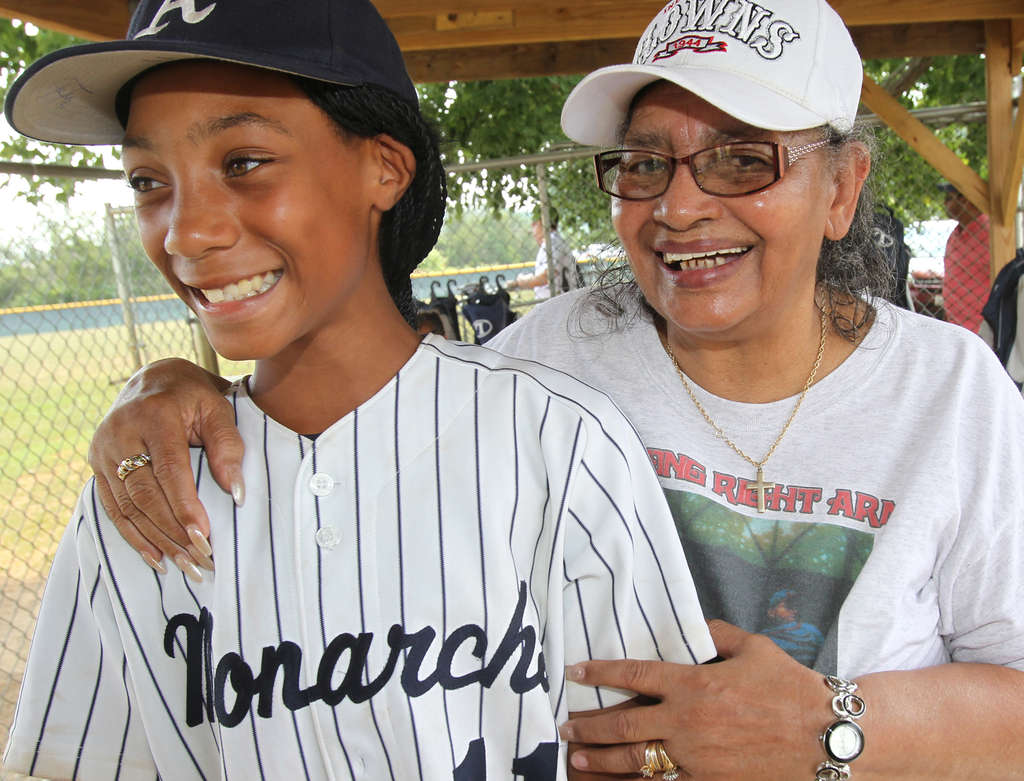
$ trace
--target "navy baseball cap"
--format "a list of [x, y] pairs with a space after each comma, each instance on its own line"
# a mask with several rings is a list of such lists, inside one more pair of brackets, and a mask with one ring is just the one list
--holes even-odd
[[246, 65], [341, 85], [377, 85], [416, 105], [419, 101], [395, 38], [370, 0], [142, 0], [133, 14], [126, 39], [71, 47], [51, 53], [32, 64], [11, 86], [5, 104], [6, 119], [17, 132], [42, 141], [75, 144], [120, 144], [124, 131], [116, 107], [118, 92], [136, 76], [160, 64], [191, 59], [208, 59]]

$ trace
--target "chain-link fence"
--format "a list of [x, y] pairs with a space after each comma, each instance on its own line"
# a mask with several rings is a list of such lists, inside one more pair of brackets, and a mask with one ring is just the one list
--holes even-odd
[[[130, 213], [111, 209], [97, 226], [75, 216], [42, 225], [0, 250], [0, 408], [4, 413], [0, 433], [0, 607], [0, 744], [5, 743], [49, 563], [78, 493], [89, 474], [85, 458], [89, 437], [120, 387], [141, 363], [170, 355], [202, 360], [204, 344], [187, 310], [172, 294], [141, 252]], [[532, 224], [536, 215], [550, 231], [563, 236], [578, 258], [582, 279], [589, 282], [602, 264], [618, 257], [604, 203], [595, 218], [590, 158], [577, 154], [504, 162], [500, 165], [454, 167], [453, 177], [502, 177], [513, 182], [538, 175], [547, 208], [535, 213], [527, 201], [512, 202], [502, 214], [452, 205], [439, 242], [414, 279], [414, 295], [433, 311], [455, 304], [449, 328], [467, 342], [486, 335], [466, 317], [465, 304], [480, 293], [498, 296], [518, 315], [535, 302], [535, 287], [504, 294], [500, 289], [516, 278], [535, 275], [538, 247]], [[954, 282], [978, 297], [989, 287], [988, 259], [962, 274], [960, 255], [944, 266], [946, 241], [956, 223], [941, 208], [945, 198], [930, 167], [906, 163], [912, 157], [896, 138], [884, 136], [875, 168], [877, 191], [899, 225], [907, 249], [902, 256], [909, 306], [941, 318], [953, 314]], [[222, 374], [242, 374], [246, 365], [219, 363]]]

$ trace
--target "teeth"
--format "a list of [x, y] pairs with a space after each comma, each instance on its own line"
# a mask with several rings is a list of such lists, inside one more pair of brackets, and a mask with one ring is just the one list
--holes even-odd
[[714, 268], [729, 262], [730, 256], [746, 253], [750, 247], [737, 247], [733, 248], [699, 253], [664, 253], [663, 257], [666, 264], [680, 268], [684, 263], [688, 269], [707, 269]]
[[235, 301], [261, 294], [270, 289], [282, 275], [282, 271], [271, 271], [231, 283], [222, 288], [216, 289], [201, 289], [202, 293], [210, 303], [220, 303], [226, 301]]

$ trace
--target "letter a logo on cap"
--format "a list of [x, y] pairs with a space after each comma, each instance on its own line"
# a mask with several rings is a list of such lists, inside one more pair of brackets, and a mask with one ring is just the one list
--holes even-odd
[[149, 26], [136, 33], [135, 38], [156, 34], [167, 26], [167, 23], [159, 24], [160, 20], [172, 10], [180, 9], [183, 21], [190, 24], [196, 24], [204, 20], [216, 7], [215, 2], [198, 12], [195, 7], [195, 0], [164, 0], [154, 17]]

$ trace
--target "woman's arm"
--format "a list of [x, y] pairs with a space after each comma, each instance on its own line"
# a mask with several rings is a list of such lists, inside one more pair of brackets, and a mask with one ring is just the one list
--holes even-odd
[[[712, 633], [724, 662], [696, 667], [657, 662], [584, 662], [569, 669], [567, 677], [580, 683], [624, 687], [662, 700], [654, 706], [572, 719], [562, 729], [563, 737], [577, 744], [617, 744], [603, 748], [581, 745], [572, 753], [572, 766], [585, 772], [572, 775], [581, 780], [619, 773], [637, 773], [643, 764], [645, 741], [662, 739], [669, 755], [685, 772], [684, 777], [698, 779], [758, 778], [767, 781], [812, 781], [825, 754], [818, 736], [836, 719], [831, 710], [831, 694], [819, 674], [798, 664], [765, 638], [717, 621], [711, 623]], [[1024, 777], [1024, 672], [994, 665], [954, 663], [919, 670], [876, 673], [856, 679], [868, 710], [859, 721], [866, 735], [864, 753], [851, 764], [851, 781], [982, 780]]]
[[[165, 570], [162, 560], [165, 553], [181, 567], [196, 576], [195, 564], [208, 565], [209, 520], [197, 497], [188, 451], [189, 445], [205, 445], [212, 474], [223, 489], [231, 493], [238, 505], [245, 499], [241, 473], [242, 442], [235, 427], [231, 406], [222, 395], [229, 382], [181, 359], [167, 359], [145, 366], [130, 379], [97, 429], [89, 449], [89, 462], [96, 476], [99, 498], [120, 532], [154, 569]], [[123, 481], [117, 477], [117, 468], [122, 459], [141, 453], [150, 455], [151, 465], [131, 472]]]

